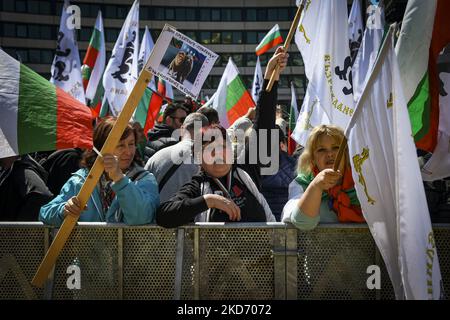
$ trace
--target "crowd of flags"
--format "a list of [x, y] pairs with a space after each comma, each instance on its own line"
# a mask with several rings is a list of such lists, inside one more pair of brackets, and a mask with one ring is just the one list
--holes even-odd
[[[355, 185], [365, 218], [384, 260], [398, 299], [437, 299], [442, 296], [440, 270], [422, 180], [431, 180], [450, 176], [450, 96], [450, 50], [442, 51], [450, 42], [450, 19], [446, 19], [445, 13], [450, 11], [450, 2], [442, 0], [409, 0], [401, 27], [395, 25], [385, 26], [383, 1], [369, 6], [364, 29], [360, 0], [355, 0], [348, 15], [346, 0], [307, 2], [295, 36], [295, 42], [302, 56], [308, 83], [300, 110], [298, 108], [294, 84], [291, 84], [291, 98], [288, 133], [288, 152], [292, 155], [297, 143], [304, 146], [313, 127], [322, 124], [333, 124], [345, 129]], [[50, 102], [55, 111], [54, 119], [40, 119], [46, 126], [59, 134], [58, 126], [64, 127], [65, 133], [71, 130], [61, 112], [71, 105], [81, 108], [73, 114], [81, 119], [73, 128], [73, 133], [60, 138], [53, 134], [51, 146], [56, 148], [72, 146], [90, 147], [89, 141], [79, 138], [80, 132], [91, 132], [88, 109], [92, 118], [119, 114], [154, 46], [154, 42], [147, 26], [139, 43], [139, 0], [134, 1], [112, 51], [111, 59], [106, 63], [105, 41], [102, 14], [98, 14], [86, 54], [81, 65], [74, 31], [66, 26], [68, 0], [65, 0], [50, 81], [55, 87], [50, 87], [24, 66], [14, 62], [9, 66], [1, 61], [9, 61], [6, 54], [0, 50], [0, 74], [10, 76], [3, 86], [12, 90], [10, 95], [0, 95], [0, 103], [13, 105], [20, 111], [2, 118], [0, 132], [0, 157], [40, 150], [25, 146], [26, 134], [20, 131], [26, 126], [18, 120], [27, 121], [20, 109], [29, 98], [43, 90], [55, 97]], [[206, 104], [218, 110], [220, 123], [226, 128], [257, 104], [263, 85], [263, 76], [259, 56], [283, 42], [278, 25], [274, 25], [255, 50], [257, 57], [252, 89], [247, 90], [232, 59], [230, 57], [216, 92]], [[152, 78], [135, 112], [134, 120], [139, 122], [146, 132], [151, 129], [165, 107], [164, 102], [174, 101], [171, 85], [160, 79]], [[434, 154], [421, 171], [416, 158], [416, 146]], [[24, 86], [25, 82], [34, 83], [31, 87]], [[78, 122], [72, 117], [69, 121]]]

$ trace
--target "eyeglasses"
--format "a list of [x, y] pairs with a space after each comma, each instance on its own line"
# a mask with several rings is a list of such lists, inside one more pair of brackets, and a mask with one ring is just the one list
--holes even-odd
[[185, 121], [186, 117], [180, 117], [170, 116], [170, 118], [177, 119], [179, 119], [180, 123], [183, 123]]

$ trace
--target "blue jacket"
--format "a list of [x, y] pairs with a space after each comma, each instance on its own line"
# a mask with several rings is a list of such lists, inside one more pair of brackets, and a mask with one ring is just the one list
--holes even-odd
[[[112, 202], [110, 207], [107, 212], [103, 212], [101, 198], [98, 184], [95, 188], [88, 202], [86, 210], [81, 213], [79, 221], [84, 222], [123, 222], [130, 225], [139, 225], [152, 223], [160, 201], [157, 183], [153, 175], [147, 171], [143, 171], [140, 175], [141, 177], [134, 182], [127, 176], [111, 186], [116, 195]], [[88, 173], [88, 169], [80, 169], [64, 184], [59, 195], [49, 203], [40, 208], [39, 220], [45, 223], [56, 226], [60, 226], [64, 220], [63, 209], [67, 201], [72, 197], [77, 195], [86, 178]]]

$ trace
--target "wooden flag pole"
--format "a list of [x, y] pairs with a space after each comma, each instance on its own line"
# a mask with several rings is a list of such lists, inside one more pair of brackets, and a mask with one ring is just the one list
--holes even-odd
[[[297, 11], [294, 19], [292, 24], [291, 25], [288, 35], [284, 43], [283, 47], [286, 53], [289, 50], [290, 44], [297, 28], [300, 20], [301, 14], [303, 10], [304, 6], [304, 1], [302, 1]], [[270, 92], [272, 88], [275, 81], [275, 77], [279, 74], [279, 65], [277, 64], [271, 75], [269, 82], [266, 88], [266, 92]]]
[[[151, 79], [152, 75], [149, 71], [144, 68], [141, 73], [116, 122], [106, 140], [101, 150], [101, 154], [113, 153], [123, 133], [147, 86]], [[46, 280], [67, 240], [76, 224], [79, 219], [67, 214], [57, 234], [40, 265], [32, 281], [33, 286], [42, 287]], [[97, 158], [77, 196], [83, 209], [86, 205], [104, 169], [103, 164], [100, 157]]]
[[[338, 153], [335, 160], [333, 170], [336, 171], [339, 169], [339, 165], [342, 160], [344, 153], [347, 147], [347, 140], [345, 136], [344, 136], [342, 140], [339, 148]], [[340, 173], [343, 174], [343, 172]]]

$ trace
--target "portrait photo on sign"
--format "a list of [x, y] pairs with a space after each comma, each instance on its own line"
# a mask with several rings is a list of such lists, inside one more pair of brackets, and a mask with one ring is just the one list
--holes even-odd
[[213, 52], [197, 43], [188, 37], [180, 33], [167, 24], [162, 31], [155, 45], [151, 55], [147, 63], [146, 68], [155, 75], [165, 80], [184, 93], [196, 98], [198, 95], [206, 78], [211, 70], [218, 56]]

